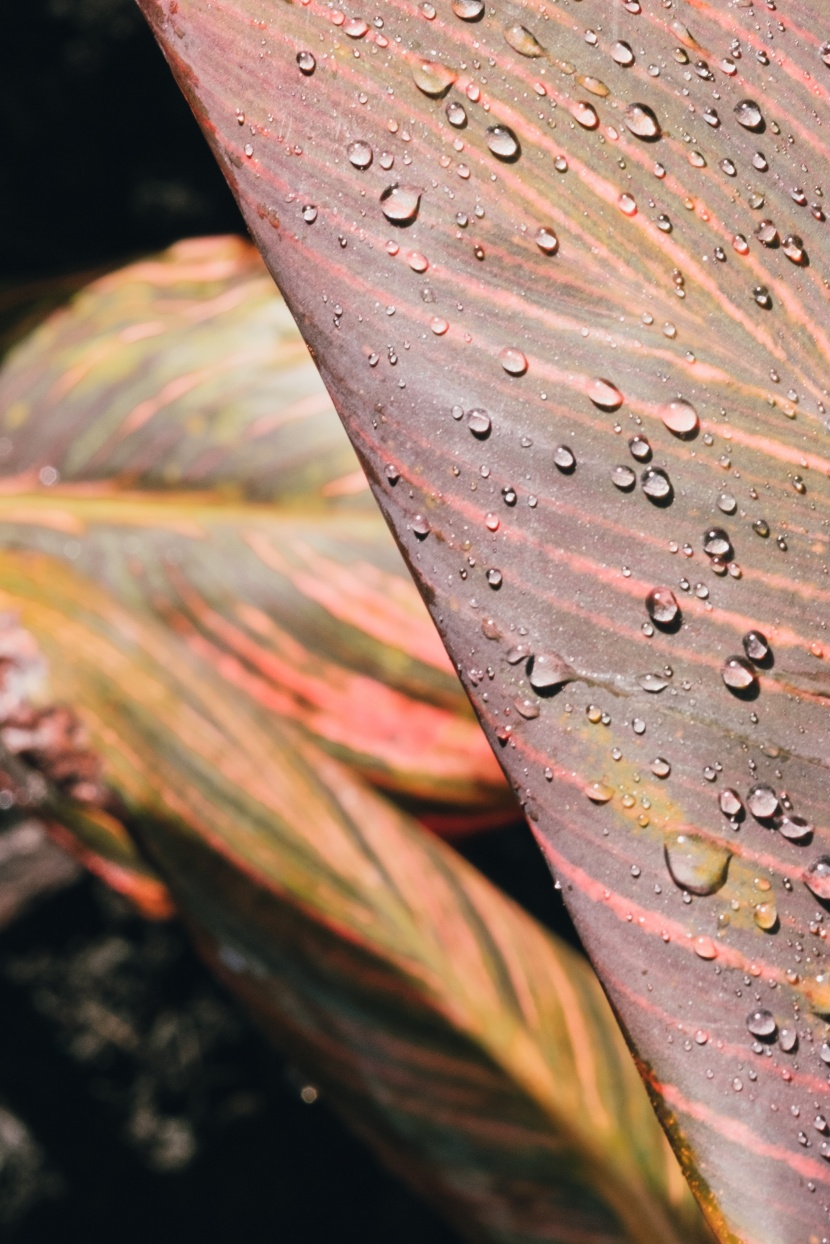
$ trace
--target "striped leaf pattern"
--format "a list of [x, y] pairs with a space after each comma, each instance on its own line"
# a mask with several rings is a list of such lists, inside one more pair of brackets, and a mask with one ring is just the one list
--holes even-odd
[[830, 1200], [827, 1069], [830, 990], [824, 939], [830, 858], [826, 658], [828, 274], [827, 219], [830, 34], [822, 1], [569, 0], [541, 5], [455, 0], [344, 11], [313, 0], [270, 7], [257, 0], [140, 0], [302, 329], [491, 741], [517, 789], [627, 1034], [693, 1186], [722, 1239], [766, 1244], [826, 1238]]

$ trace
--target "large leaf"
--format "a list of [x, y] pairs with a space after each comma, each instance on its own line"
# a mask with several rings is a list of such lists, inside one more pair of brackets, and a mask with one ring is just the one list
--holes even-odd
[[722, 1239], [770, 1243], [825, 1238], [830, 1180], [825, 1016], [830, 1015], [824, 933], [829, 812], [826, 645], [828, 246], [824, 207], [830, 84], [825, 5], [818, 0], [766, 4], [633, 0], [487, 6], [472, 0], [345, 12], [320, 4], [140, 0], [310, 346], [493, 745], [516, 786], [691, 1179]]
[[0, 542], [42, 549], [69, 560], [136, 610], [149, 606], [262, 710], [294, 719], [338, 756], [448, 830], [508, 820], [516, 807], [448, 663], [446, 655], [366, 486], [364, 478], [309, 356], [255, 251], [237, 238], [190, 241], [96, 281], [13, 352], [0, 375], [0, 441], [6, 477], [0, 495]]
[[[0, 600], [7, 714], [52, 702], [75, 703], [103, 769], [95, 776], [166, 881], [203, 951], [288, 1053], [295, 1057], [386, 1161], [448, 1213], [466, 1239], [504, 1244], [704, 1240], [705, 1227], [681, 1178], [600, 988], [584, 960], [555, 940], [451, 851], [286, 722], [262, 719], [206, 661], [160, 623], [127, 609], [53, 557], [7, 551], [0, 555]], [[98, 803], [64, 780], [73, 763], [56, 747], [24, 748], [8, 727], [2, 735], [18, 754], [2, 761], [14, 791], [36, 801], [41, 812], [84, 833]], [[43, 651], [39, 676], [29, 636]]]

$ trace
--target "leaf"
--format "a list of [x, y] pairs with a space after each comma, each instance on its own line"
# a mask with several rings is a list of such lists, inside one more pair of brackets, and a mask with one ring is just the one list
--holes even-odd
[[516, 807], [450, 668], [444, 650], [369, 494], [362, 474], [305, 347], [254, 250], [237, 238], [192, 240], [96, 281], [19, 346], [0, 373], [0, 432], [6, 476], [0, 496], [0, 539], [4, 544], [37, 548], [66, 558], [136, 611], [150, 607], [268, 716], [275, 713], [294, 719], [330, 750], [380, 787], [394, 793], [446, 832], [506, 822]]
[[[247, 699], [236, 696], [217, 670], [160, 623], [129, 610], [53, 557], [5, 550], [0, 556], [0, 609], [15, 613], [43, 651], [50, 685], [32, 686], [31, 698], [78, 705], [94, 750], [106, 762], [100, 778], [121, 802], [124, 820], [165, 879], [203, 952], [271, 1033], [387, 1162], [450, 1215], [465, 1239], [515, 1244], [537, 1241], [695, 1241], [707, 1237], [593, 974], [581, 958], [549, 935], [451, 851], [286, 722], [262, 719]], [[41, 808], [60, 822], [76, 823], [91, 807], [39, 775]], [[23, 668], [10, 658], [6, 684], [18, 685]]]
[[[828, 65], [824, 5], [794, 0], [782, 11], [697, 1], [619, 3], [381, 6], [377, 20], [315, 4], [141, 2], [299, 324], [489, 736], [522, 800], [695, 1189], [721, 1239], [768, 1243], [825, 1237], [830, 1141], [812, 1119], [828, 1115], [825, 1019], [830, 1013], [824, 938], [828, 817], [826, 439], [828, 235], [822, 196], [827, 185]], [[511, 662], [520, 641], [536, 663]]]

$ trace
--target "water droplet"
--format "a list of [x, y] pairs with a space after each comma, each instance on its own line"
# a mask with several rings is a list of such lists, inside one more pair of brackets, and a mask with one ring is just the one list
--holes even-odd
[[590, 784], [586, 787], [585, 792], [589, 800], [596, 804], [600, 805], [608, 803], [613, 797], [614, 793], [614, 788], [606, 783], [600, 782], [595, 782]]
[[747, 129], [755, 131], [762, 129], [764, 125], [763, 117], [759, 105], [752, 100], [744, 99], [734, 106], [734, 113], [739, 124]]
[[356, 39], [364, 37], [369, 28], [367, 23], [362, 18], [354, 17], [348, 19], [343, 26], [343, 30], [346, 35], [351, 38]]
[[721, 493], [718, 499], [718, 508], [723, 512], [727, 514], [733, 514], [737, 508], [737, 500], [731, 493]]
[[670, 831], [665, 838], [664, 851], [667, 865], [672, 878], [679, 887], [695, 895], [710, 895], [720, 889], [726, 881], [728, 867], [732, 854], [728, 848], [701, 836], [683, 831]]
[[513, 347], [504, 347], [499, 354], [499, 361], [506, 372], [511, 375], [516, 376], [521, 376], [527, 371], [528, 363], [526, 356], [520, 351]]
[[420, 205], [421, 191], [415, 188], [407, 186], [392, 186], [385, 189], [380, 196], [381, 207], [384, 215], [390, 223], [401, 225], [408, 224], [417, 217]]
[[570, 448], [564, 445], [560, 445], [555, 450], [553, 456], [553, 460], [558, 469], [564, 473], [570, 473], [575, 469], [576, 461], [575, 456]]
[[301, 214], [303, 219], [306, 223], [312, 224], [316, 221], [318, 214], [318, 208], [314, 205], [308, 204], [303, 206]]
[[789, 235], [783, 240], [782, 247], [784, 253], [788, 259], [795, 264], [802, 265], [805, 260], [805, 251], [803, 242], [800, 236], [796, 235]]
[[456, 128], [462, 128], [466, 126], [467, 122], [467, 114], [462, 104], [458, 101], [452, 100], [447, 105], [445, 110], [447, 118], [450, 124]]
[[540, 716], [540, 705], [537, 701], [527, 698], [522, 698], [515, 701], [515, 705], [516, 709], [521, 716], [527, 720], [531, 720]]
[[778, 798], [773, 788], [766, 784], [756, 784], [751, 787], [747, 796], [747, 805], [752, 815], [760, 821], [768, 820], [775, 816], [780, 807]]
[[771, 932], [775, 931], [778, 925], [778, 917], [777, 906], [773, 900], [767, 900], [756, 905], [753, 914], [754, 924], [764, 932]]
[[431, 319], [430, 324], [431, 331], [437, 336], [442, 336], [449, 330], [449, 322], [443, 317], [436, 316]]
[[297, 53], [296, 60], [298, 66], [301, 72], [307, 76], [312, 75], [316, 68], [316, 59], [310, 51], [304, 50]]
[[[701, 958], [705, 960], [711, 960], [717, 958], [717, 948], [712, 939], [706, 936], [699, 936], [693, 940], [693, 948], [696, 954]], [[733, 1082], [733, 1087], [739, 1090], [742, 1086], [741, 1081], [736, 1078]]]
[[373, 158], [373, 152], [369, 143], [361, 140], [357, 140], [349, 144], [347, 149], [347, 153], [349, 160], [353, 166], [361, 170], [367, 169], [371, 165]]
[[417, 514], [412, 521], [412, 529], [415, 535], [421, 539], [425, 539], [430, 532], [431, 527], [427, 519], [423, 515]]
[[588, 387], [588, 395], [591, 401], [598, 407], [604, 410], [615, 411], [622, 405], [624, 398], [619, 389], [611, 382], [605, 379], [595, 378], [590, 383]]
[[492, 424], [491, 419], [488, 413], [483, 409], [474, 409], [469, 412], [467, 420], [467, 425], [469, 429], [474, 435], [480, 439], [484, 439], [490, 435]]
[[663, 779], [668, 777], [671, 772], [671, 765], [668, 760], [662, 757], [656, 757], [651, 763], [650, 767], [653, 774], [657, 777]]
[[762, 220], [756, 227], [754, 231], [755, 236], [761, 244], [769, 248], [773, 248], [779, 246], [780, 238], [776, 225], [770, 220]]
[[630, 491], [634, 486], [636, 482], [636, 475], [632, 468], [624, 465], [618, 465], [611, 470], [611, 479], [613, 484], [622, 491]]
[[528, 679], [532, 688], [539, 693], [548, 692], [557, 688], [572, 680], [574, 671], [558, 655], [550, 653], [541, 653], [534, 656], [528, 675]]
[[743, 819], [744, 806], [742, 801], [735, 790], [731, 788], [726, 788], [719, 794], [719, 806], [723, 814], [733, 820]]
[[663, 691], [668, 685], [668, 680], [660, 675], [652, 672], [639, 675], [637, 680], [641, 688], [650, 693], [655, 694]]
[[665, 426], [677, 436], [686, 437], [698, 431], [700, 424], [696, 409], [690, 402], [682, 398], [678, 398], [659, 408], [660, 416]]
[[504, 37], [509, 46], [522, 55], [529, 58], [538, 58], [546, 55], [546, 50], [529, 30], [518, 22], [505, 28]]
[[752, 527], [754, 532], [762, 538], [768, 538], [770, 534], [770, 527], [767, 521], [763, 519], [758, 519], [753, 522]]
[[637, 214], [637, 204], [633, 197], [627, 193], [623, 193], [618, 196], [617, 204], [620, 210], [627, 216], [632, 217]]
[[691, 150], [688, 154], [688, 162], [694, 167], [701, 168], [706, 167], [707, 163], [705, 158], [702, 153], [696, 150]]
[[807, 868], [803, 875], [804, 882], [808, 889], [818, 898], [825, 901], [830, 900], [830, 856], [825, 855], [820, 857]]
[[662, 626], [669, 626], [677, 622], [680, 616], [680, 608], [674, 593], [667, 587], [657, 587], [651, 590], [646, 598], [646, 608], [652, 620]]
[[491, 568], [486, 573], [486, 578], [489, 585], [494, 589], [500, 588], [503, 582], [503, 577], [502, 572], [495, 568]]
[[641, 103], [631, 103], [624, 112], [624, 123], [631, 133], [644, 140], [657, 140], [661, 135], [661, 127], [655, 113], [648, 105]]
[[728, 533], [721, 527], [712, 527], [705, 531], [703, 537], [703, 549], [707, 556], [728, 559], [733, 556], [733, 548]]
[[425, 94], [434, 98], [441, 98], [457, 80], [457, 74], [448, 67], [439, 62], [427, 60], [416, 60], [412, 65], [412, 77], [417, 87]]
[[580, 125], [587, 129], [595, 129], [599, 124], [599, 117], [594, 107], [586, 101], [575, 101], [570, 107], [571, 114]]
[[480, 19], [484, 13], [485, 9], [485, 5], [484, 0], [452, 0], [451, 7], [454, 14], [463, 21], [476, 21]]
[[754, 664], [762, 664], [768, 661], [771, 655], [771, 648], [766, 638], [760, 631], [753, 630], [748, 632], [743, 636], [742, 643], [747, 656]]
[[779, 1046], [783, 1051], [788, 1053], [792, 1052], [797, 1048], [798, 1040], [797, 1032], [793, 1029], [785, 1027], [780, 1030], [779, 1035]]
[[641, 476], [641, 486], [643, 491], [652, 501], [665, 503], [669, 501], [673, 495], [673, 487], [666, 471], [658, 467], [648, 467]]
[[651, 447], [647, 439], [639, 435], [635, 435], [629, 439], [629, 449], [633, 457], [640, 462], [647, 462], [651, 457], [652, 452]]
[[559, 244], [558, 239], [551, 229], [544, 227], [540, 227], [537, 231], [534, 239], [537, 246], [542, 252], [549, 255], [554, 254], [558, 250]]
[[721, 671], [721, 676], [724, 683], [730, 690], [740, 693], [745, 693], [757, 686], [757, 677], [751, 665], [741, 657], [731, 656], [724, 662]]
[[500, 159], [507, 161], [515, 160], [520, 155], [520, 144], [513, 130], [503, 125], [495, 125], [488, 128], [485, 136], [487, 145], [490, 151]]
[[791, 813], [787, 813], [776, 820], [775, 825], [779, 833], [788, 840], [798, 843], [805, 843], [811, 839], [814, 827], [809, 820]]
[[601, 98], [607, 97], [610, 93], [608, 86], [602, 80], [590, 75], [577, 75], [576, 82], [591, 93]]
[[623, 67], [629, 67], [634, 63], [635, 57], [631, 47], [626, 41], [618, 41], [612, 45], [611, 50], [612, 59], [619, 65]]
[[752, 1035], [759, 1038], [773, 1038], [777, 1031], [777, 1024], [771, 1012], [763, 1009], [751, 1012], [747, 1019], [747, 1028]]

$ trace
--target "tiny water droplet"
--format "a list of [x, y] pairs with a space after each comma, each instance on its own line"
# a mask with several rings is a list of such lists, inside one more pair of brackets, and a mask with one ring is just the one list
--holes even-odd
[[665, 426], [674, 434], [681, 437], [689, 436], [698, 431], [700, 424], [699, 418], [696, 410], [692, 403], [683, 398], [678, 398], [660, 407], [660, 416]]
[[407, 186], [392, 186], [385, 189], [380, 196], [381, 207], [384, 215], [390, 223], [402, 225], [408, 224], [417, 217], [420, 205], [421, 191], [415, 188]]
[[699, 835], [683, 831], [670, 831], [667, 835], [664, 844], [665, 859], [671, 876], [678, 886], [692, 894], [704, 896], [715, 893], [725, 883], [732, 852], [727, 848]]
[[650, 591], [646, 599], [646, 608], [653, 621], [663, 626], [671, 625], [676, 622], [680, 615], [680, 608], [674, 593], [667, 587], [656, 587]]
[[509, 374], [515, 376], [521, 376], [527, 371], [528, 363], [526, 356], [520, 351], [513, 347], [505, 347], [500, 352], [498, 357], [502, 367]]
[[416, 60], [412, 65], [412, 76], [416, 86], [425, 94], [434, 98], [441, 98], [456, 81], [458, 75], [452, 70], [440, 62], [428, 60]]
[[747, 805], [752, 815], [760, 821], [770, 820], [780, 809], [778, 797], [773, 788], [766, 784], [760, 783], [752, 786], [747, 794]]
[[495, 125], [487, 128], [485, 136], [486, 142], [490, 151], [499, 158], [508, 161], [516, 159], [520, 153], [520, 144], [513, 130], [503, 125]]
[[749, 99], [745, 99], [736, 104], [733, 111], [739, 124], [749, 130], [760, 130], [764, 124], [763, 118], [759, 104]]
[[538, 58], [546, 55], [546, 50], [529, 30], [518, 22], [504, 29], [504, 37], [509, 46], [522, 55], [529, 58]]
[[631, 103], [624, 112], [624, 123], [631, 133], [644, 140], [657, 140], [661, 135], [661, 127], [656, 115], [648, 105], [641, 103]]
[[747, 1028], [752, 1035], [759, 1038], [773, 1038], [777, 1031], [777, 1024], [771, 1012], [763, 1008], [750, 1013], [747, 1019]]
[[757, 677], [751, 665], [741, 657], [731, 656], [724, 662], [721, 671], [721, 676], [724, 683], [730, 690], [744, 693], [757, 685]]
[[316, 68], [316, 59], [310, 51], [303, 50], [297, 53], [296, 60], [297, 64], [301, 72], [307, 76], [312, 75]]
[[367, 169], [371, 165], [373, 158], [373, 152], [369, 143], [361, 140], [357, 140], [349, 144], [347, 149], [347, 153], [350, 163], [355, 167], [361, 170]]
[[808, 889], [818, 898], [824, 901], [830, 900], [830, 856], [825, 855], [820, 857], [807, 868], [803, 875], [804, 882]]

